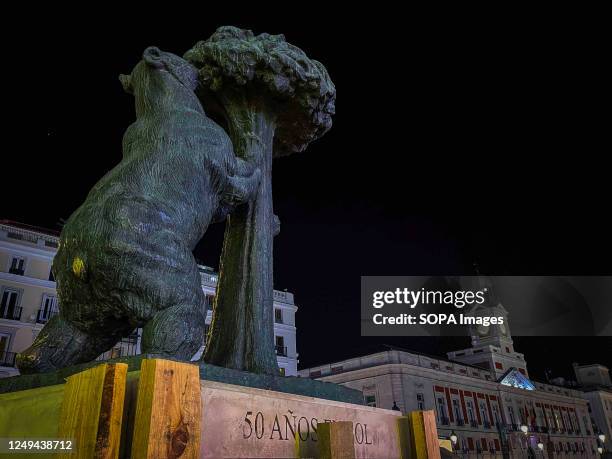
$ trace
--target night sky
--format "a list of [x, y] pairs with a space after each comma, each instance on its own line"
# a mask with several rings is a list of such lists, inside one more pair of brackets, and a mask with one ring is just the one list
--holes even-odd
[[[359, 289], [361, 275], [471, 275], [477, 262], [481, 273], [493, 275], [612, 275], [612, 254], [610, 212], [609, 117], [604, 117], [605, 59], [596, 44], [604, 42], [596, 27], [580, 29], [556, 21], [486, 24], [414, 17], [402, 24], [393, 24], [369, 11], [349, 16], [273, 20], [269, 15], [192, 15], [188, 21], [162, 12], [120, 22], [118, 13], [95, 22], [70, 20], [50, 20], [32, 25], [16, 39], [17, 45], [5, 41], [9, 81], [5, 87], [5, 139], [15, 146], [3, 149], [0, 217], [51, 228], [77, 208], [95, 182], [121, 159], [121, 135], [134, 118], [133, 97], [123, 92], [117, 75], [129, 73], [149, 44], [181, 55], [197, 41], [208, 38], [217, 26], [231, 24], [261, 32], [285, 33], [286, 39], [326, 66], [338, 90], [333, 129], [303, 153], [274, 161], [274, 206], [283, 226], [275, 242], [275, 286], [295, 293], [300, 368], [367, 353], [386, 343], [436, 355], [468, 344], [468, 339], [360, 338]], [[516, 338], [515, 348], [526, 355], [532, 377], [544, 380], [544, 369], [570, 377], [572, 362], [612, 364], [612, 338]], [[217, 268], [224, 225], [214, 225], [197, 248], [196, 255], [204, 263]]]

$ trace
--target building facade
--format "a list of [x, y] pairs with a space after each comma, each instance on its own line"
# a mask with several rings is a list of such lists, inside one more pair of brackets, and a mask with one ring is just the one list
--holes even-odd
[[606, 366], [596, 364], [588, 365], [582, 365], [574, 364], [574, 369], [578, 385], [588, 403], [589, 414], [596, 434], [599, 436], [603, 435], [603, 448], [608, 452], [612, 452], [612, 383], [609, 370]]
[[472, 346], [466, 349], [450, 352], [447, 359], [390, 348], [386, 351], [299, 371], [300, 376], [341, 384], [363, 391], [365, 404], [390, 409], [399, 409], [404, 413], [417, 410], [436, 410], [439, 437], [446, 438], [456, 435], [457, 441], [454, 446], [457, 456], [466, 458], [499, 457], [526, 458], [530, 457], [567, 458], [582, 457], [586, 458], [599, 457], [596, 427], [589, 412], [590, 405], [581, 390], [530, 381], [524, 355], [515, 351], [509, 329], [505, 309], [500, 305], [495, 305], [493, 315], [506, 317], [503, 326], [477, 327], [469, 328]]
[[[19, 374], [15, 366], [15, 355], [30, 346], [44, 325], [61, 307], [58, 302], [55, 283], [51, 270], [53, 259], [58, 248], [59, 233], [5, 220], [0, 220], [0, 377], [13, 376]], [[297, 374], [298, 355], [296, 345], [296, 335], [295, 314], [298, 309], [294, 302], [293, 293], [274, 290], [275, 323], [274, 327], [277, 358], [281, 374], [289, 376]], [[136, 329], [130, 336], [125, 338], [111, 349], [100, 356], [100, 360], [109, 358], [140, 354], [140, 345], [141, 329]], [[202, 288], [206, 296], [206, 322], [208, 326], [212, 319], [212, 305], [218, 276], [213, 270], [204, 266], [200, 266]], [[193, 360], [200, 357], [204, 348], [204, 344]]]

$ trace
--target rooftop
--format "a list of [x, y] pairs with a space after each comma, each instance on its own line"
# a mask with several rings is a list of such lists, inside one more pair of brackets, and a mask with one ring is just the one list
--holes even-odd
[[60, 231], [27, 224], [6, 219], [0, 219], [0, 225], [4, 225], [36, 233], [43, 234], [56, 237], [59, 237]]

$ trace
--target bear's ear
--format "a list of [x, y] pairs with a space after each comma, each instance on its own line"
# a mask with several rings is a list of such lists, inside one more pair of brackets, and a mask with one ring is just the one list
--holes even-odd
[[133, 95], [133, 88], [131, 80], [131, 76], [129, 75], [119, 74], [119, 79], [123, 87], [124, 91], [128, 93], [129, 94]]
[[164, 64], [163, 61], [162, 53], [159, 48], [153, 46], [146, 48], [143, 54], [143, 60], [149, 65], [155, 68], [162, 68]]

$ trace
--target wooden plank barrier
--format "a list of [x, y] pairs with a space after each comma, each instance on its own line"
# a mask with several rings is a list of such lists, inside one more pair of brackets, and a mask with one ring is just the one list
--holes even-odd
[[57, 458], [117, 458], [119, 454], [119, 446], [121, 433], [127, 364], [103, 364], [68, 377], [64, 392], [57, 433], [57, 438], [74, 440], [74, 451], [58, 453]]
[[397, 419], [397, 436], [399, 444], [400, 459], [411, 459], [411, 433], [410, 418], [407, 416], [402, 416]]
[[145, 359], [141, 364], [131, 449], [131, 457], [136, 459], [145, 458], [199, 458], [202, 413], [200, 381], [198, 365], [159, 359]]
[[437, 459], [441, 458], [434, 410], [416, 411], [410, 412], [408, 417], [410, 422], [410, 443], [411, 459]]
[[[215, 417], [215, 413], [207, 413], [202, 401], [199, 367], [195, 364], [159, 359], [144, 359], [139, 370], [127, 373], [128, 365], [121, 363], [104, 363], [68, 377], [66, 384], [4, 394], [0, 395], [0, 437], [22, 438], [31, 437], [69, 439], [74, 440], [75, 450], [70, 453], [58, 451], [55, 457], [68, 458], [102, 458], [115, 459], [119, 457], [146, 458], [199, 458], [202, 449], [203, 415], [207, 415], [209, 421]], [[386, 441], [399, 441], [391, 449], [399, 452], [400, 459], [440, 459], [440, 451], [434, 411], [415, 411], [386, 424], [392, 429], [395, 421], [396, 431], [382, 434]], [[355, 432], [351, 421], [318, 423], [316, 432], [317, 440], [308, 442], [296, 434], [295, 457], [315, 456], [326, 459], [353, 459], [364, 451], [355, 449]], [[36, 458], [52, 456], [37, 454]]]
[[332, 422], [319, 423], [317, 427], [319, 454], [320, 459], [355, 459], [353, 424], [351, 421], [338, 421]]

